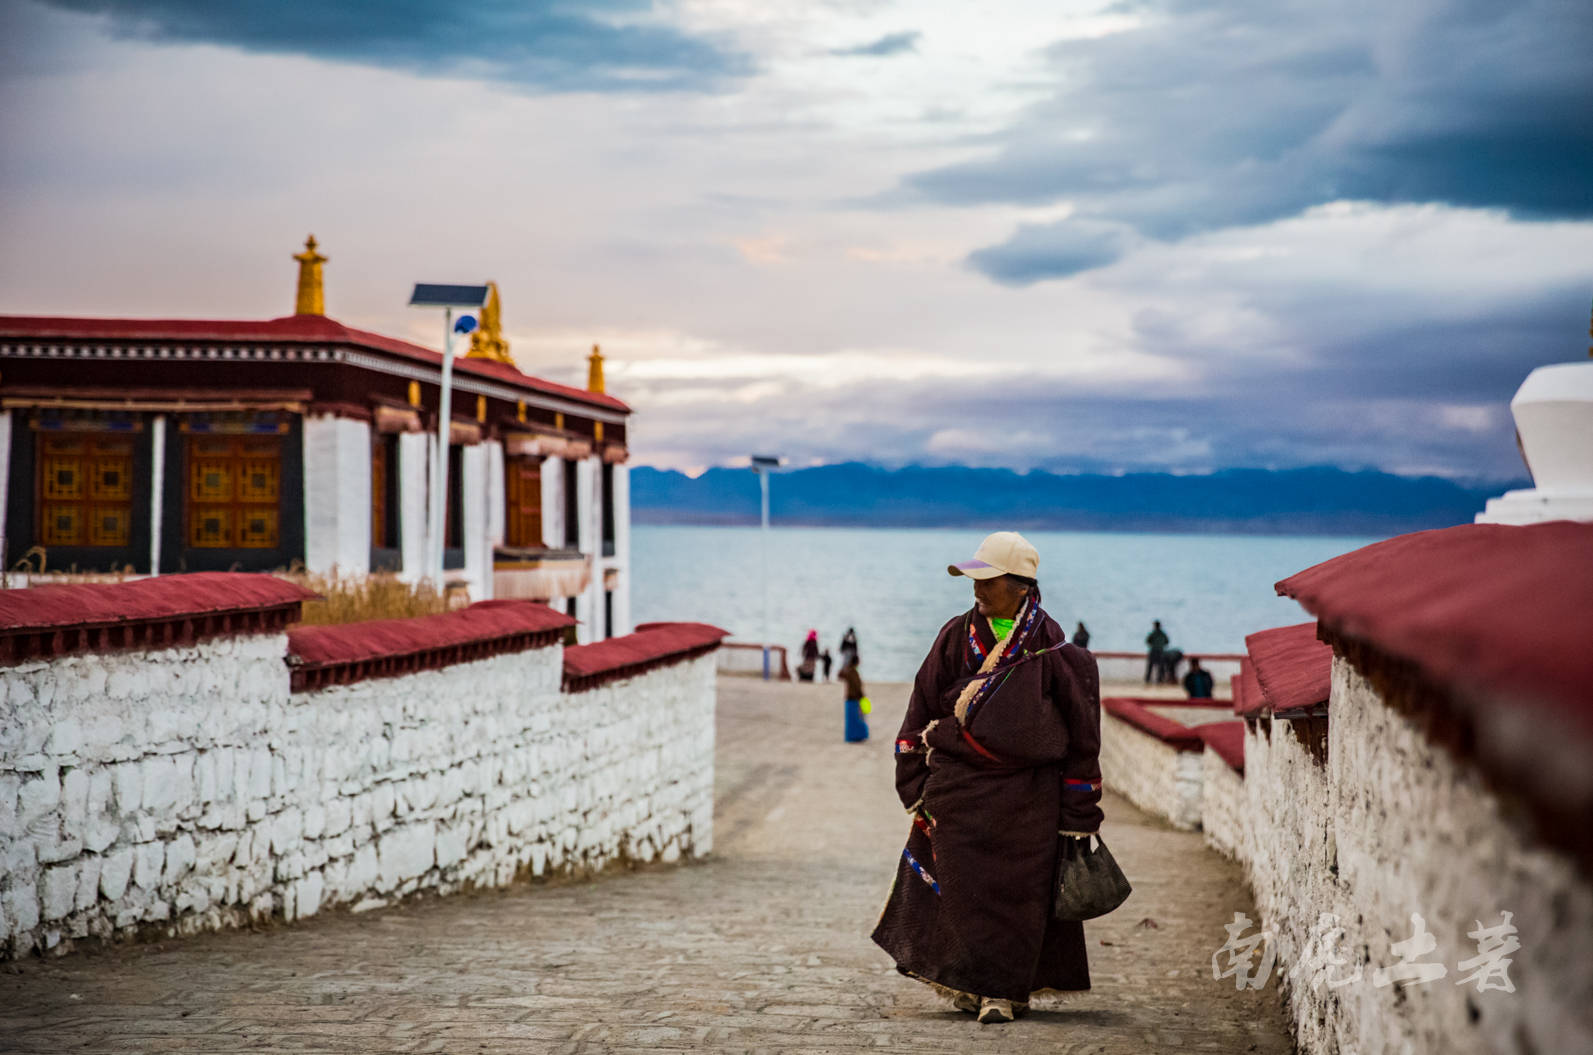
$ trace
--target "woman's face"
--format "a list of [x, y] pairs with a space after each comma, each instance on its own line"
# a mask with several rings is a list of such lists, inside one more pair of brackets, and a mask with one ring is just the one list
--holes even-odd
[[1028, 591], [1027, 587], [1004, 575], [991, 579], [973, 580], [976, 607], [979, 613], [988, 619], [994, 618], [1009, 619], [1014, 618]]

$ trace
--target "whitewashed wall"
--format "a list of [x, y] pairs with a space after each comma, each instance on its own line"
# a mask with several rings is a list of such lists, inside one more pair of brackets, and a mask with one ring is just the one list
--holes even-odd
[[1243, 841], [1245, 801], [1244, 778], [1208, 745], [1201, 754], [1201, 827], [1206, 843], [1231, 858], [1237, 858]]
[[371, 449], [370, 426], [364, 421], [333, 416], [307, 416], [303, 419], [305, 536], [305, 566], [313, 573], [361, 576], [369, 572], [371, 528]]
[[1165, 819], [1177, 827], [1192, 830], [1199, 826], [1201, 818], [1201, 752], [1182, 751], [1120, 719], [1103, 711], [1101, 718], [1101, 742], [1100, 763], [1105, 786], [1125, 796], [1136, 805]]
[[400, 540], [401, 579], [411, 582], [418, 582], [425, 578], [428, 486], [434, 437], [422, 432], [407, 432], [400, 435], [398, 444]]
[[400, 677], [290, 695], [283, 634], [226, 638], [184, 648], [59, 658], [7, 669], [0, 701], [0, 948], [14, 955], [86, 936], [127, 937], [142, 929], [184, 934], [274, 915], [290, 920], [336, 905], [370, 908], [418, 890], [505, 884], [518, 875], [593, 870], [620, 859], [671, 861], [711, 849], [714, 685], [711, 654], [585, 692], [561, 694], [562, 647], [552, 646]]
[[[1275, 723], [1271, 738], [1247, 733], [1245, 786], [1251, 824], [1241, 846], [1266, 925], [1277, 941], [1300, 1051], [1311, 1053], [1443, 1052], [1448, 1053], [1593, 1051], [1593, 957], [1587, 956], [1586, 939], [1593, 931], [1593, 885], [1565, 856], [1532, 843], [1525, 828], [1467, 762], [1458, 761], [1387, 705], [1347, 662], [1334, 659], [1327, 766], [1316, 766], [1283, 722]], [[1500, 924], [1503, 912], [1512, 912], [1520, 948], [1508, 952], [1511, 991], [1478, 991], [1462, 963], [1479, 955], [1476, 928]], [[1435, 948], [1417, 959], [1443, 967], [1443, 976], [1422, 985], [1373, 984], [1372, 972], [1401, 962], [1392, 945], [1413, 936], [1413, 913], [1421, 916]], [[1337, 988], [1316, 977], [1317, 951], [1308, 944], [1325, 911], [1343, 928], [1331, 951], [1346, 959], [1328, 978], [1360, 977]]]

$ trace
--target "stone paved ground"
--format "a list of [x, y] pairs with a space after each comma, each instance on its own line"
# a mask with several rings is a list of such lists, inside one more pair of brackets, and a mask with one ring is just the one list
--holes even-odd
[[1038, 1008], [1014, 1025], [981, 1027], [898, 974], [867, 937], [887, 890], [906, 825], [891, 788], [890, 741], [905, 702], [905, 686], [875, 686], [874, 741], [844, 745], [835, 687], [720, 680], [717, 846], [712, 859], [692, 865], [414, 902], [361, 916], [333, 912], [295, 926], [77, 953], [0, 972], [0, 1050], [23, 1052], [745, 1052], [956, 1051], [1091, 1053], [1290, 1052], [1274, 988], [1241, 994], [1210, 977], [1209, 960], [1234, 909], [1254, 914], [1235, 867], [1204, 848], [1199, 837], [1161, 826], [1114, 797], [1106, 801], [1109, 840], [1137, 889], [1123, 910], [1087, 926], [1095, 990]]

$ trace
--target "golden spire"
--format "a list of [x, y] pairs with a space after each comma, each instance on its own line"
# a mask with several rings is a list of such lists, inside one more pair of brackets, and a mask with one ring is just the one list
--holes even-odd
[[292, 256], [300, 264], [295, 311], [295, 315], [312, 315], [321, 316], [325, 314], [322, 266], [329, 259], [316, 252], [317, 243], [312, 233], [306, 240], [304, 252]]
[[603, 365], [604, 361], [598, 345], [594, 343], [589, 359], [588, 391], [601, 394], [605, 392], [605, 386]]
[[479, 316], [478, 326], [471, 336], [471, 344], [466, 358], [487, 359], [513, 365], [509, 353], [509, 343], [503, 337], [501, 331], [501, 309], [498, 288], [495, 282], [488, 281], [489, 297]]

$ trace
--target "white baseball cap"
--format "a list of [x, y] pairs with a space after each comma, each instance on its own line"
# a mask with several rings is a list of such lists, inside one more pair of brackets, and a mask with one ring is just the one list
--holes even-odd
[[1039, 560], [1037, 550], [1019, 533], [1002, 531], [988, 535], [979, 546], [973, 560], [948, 565], [948, 573], [953, 576], [962, 575], [978, 580], [991, 579], [1007, 573], [1031, 579], [1037, 578]]

